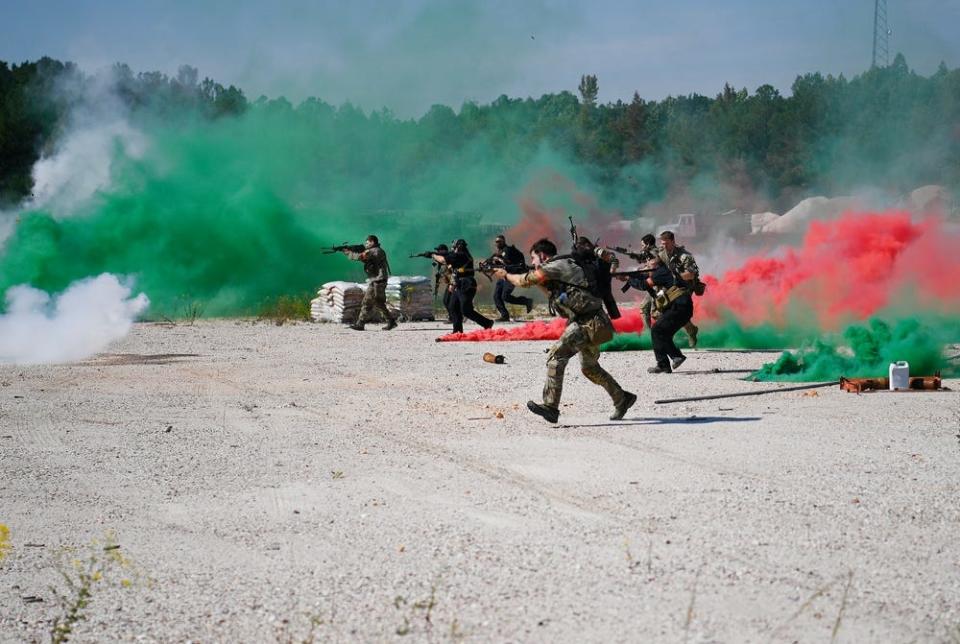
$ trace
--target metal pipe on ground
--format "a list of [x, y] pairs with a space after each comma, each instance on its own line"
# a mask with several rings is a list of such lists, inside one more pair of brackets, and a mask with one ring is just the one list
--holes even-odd
[[690, 397], [671, 399], [654, 400], [654, 404], [668, 404], [673, 403], [723, 399], [728, 398], [754, 396], [775, 393], [787, 392], [805, 390], [839, 385], [839, 381], [832, 381], [830, 382], [807, 384], [806, 385], [762, 390], [758, 391]]

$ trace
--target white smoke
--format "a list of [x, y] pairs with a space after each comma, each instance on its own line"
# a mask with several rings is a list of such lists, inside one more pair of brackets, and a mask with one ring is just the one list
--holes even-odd
[[148, 137], [131, 124], [130, 113], [116, 94], [114, 71], [107, 70], [79, 84], [67, 82], [55, 90], [68, 99], [73, 106], [68, 116], [63, 133], [55, 137], [53, 147], [41, 155], [32, 168], [34, 185], [32, 194], [14, 210], [0, 211], [0, 255], [6, 241], [13, 233], [22, 213], [32, 210], [44, 210], [59, 219], [85, 213], [98, 194], [111, 188], [118, 160], [142, 158], [150, 145]]
[[80, 123], [60, 140], [55, 152], [38, 160], [32, 170], [34, 182], [33, 198], [25, 205], [29, 208], [42, 208], [48, 210], [54, 217], [63, 218], [75, 214], [99, 192], [110, 187], [115, 159], [123, 157], [136, 159], [142, 157], [147, 147], [147, 139], [142, 133], [135, 129], [121, 116], [100, 110], [95, 114], [87, 115], [78, 119]]
[[0, 316], [0, 364], [32, 364], [62, 362], [83, 359], [106, 348], [110, 343], [123, 337], [130, 331], [133, 321], [149, 304], [147, 296], [141, 293], [133, 297], [131, 289], [112, 274], [105, 273], [98, 276], [74, 282], [62, 293], [53, 297], [42, 291], [26, 285], [11, 287], [6, 294], [6, 313]]

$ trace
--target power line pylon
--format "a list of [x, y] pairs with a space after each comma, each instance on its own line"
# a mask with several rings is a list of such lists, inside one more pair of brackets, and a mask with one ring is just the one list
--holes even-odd
[[875, 0], [875, 9], [873, 39], [873, 47], [871, 68], [876, 68], [877, 66], [886, 67], [889, 65], [889, 39], [890, 31], [888, 26], [887, 13], [887, 4], [886, 0]]

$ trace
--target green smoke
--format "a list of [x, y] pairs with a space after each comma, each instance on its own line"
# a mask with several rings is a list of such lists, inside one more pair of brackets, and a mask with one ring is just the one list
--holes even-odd
[[[812, 330], [797, 328], [780, 328], [770, 324], [765, 324], [749, 327], [742, 325], [734, 319], [729, 318], [711, 326], [701, 328], [698, 337], [698, 348], [770, 350], [798, 346], [811, 336]], [[600, 348], [604, 351], [627, 351], [652, 349], [649, 331], [642, 334], [620, 334]], [[686, 349], [689, 345], [686, 333], [680, 332], [674, 338], [678, 347]]]
[[889, 322], [873, 317], [866, 324], [849, 326], [838, 336], [826, 336], [812, 340], [794, 352], [784, 352], [776, 362], [766, 364], [751, 377], [759, 380], [804, 381], [837, 380], [840, 376], [853, 377], [884, 377], [891, 362], [909, 361], [911, 375], [932, 375], [939, 370], [946, 376], [958, 374], [957, 366], [946, 359], [943, 349], [949, 338], [956, 338], [960, 329], [957, 320], [929, 319], [924, 321], [914, 318], [907, 318]]
[[[252, 313], [266, 299], [309, 292], [327, 280], [363, 278], [361, 267], [340, 255], [322, 255], [323, 247], [345, 242], [360, 243], [370, 233], [378, 235], [387, 250], [395, 273], [429, 274], [427, 260], [407, 260], [407, 255], [459, 237], [467, 238], [477, 256], [487, 256], [492, 235], [478, 224], [484, 222], [510, 225], [520, 216], [516, 197], [531, 180], [546, 199], [590, 183], [588, 173], [544, 144], [534, 145], [488, 136], [466, 137], [452, 110], [437, 107], [416, 124], [377, 113], [368, 116], [348, 106], [336, 110], [318, 101], [306, 101], [295, 109], [283, 99], [254, 106], [242, 116], [213, 120], [146, 119], [138, 125], [152, 141], [142, 158], [130, 158], [118, 149], [112, 164], [112, 185], [68, 219], [43, 210], [25, 211], [0, 256], [0, 292], [22, 282], [49, 291], [61, 291], [76, 279], [107, 272], [136, 276], [137, 287], [150, 297], [154, 315], [179, 315], [186, 302], [201, 302], [207, 315]], [[533, 181], [546, 171], [563, 173], [567, 182]]]

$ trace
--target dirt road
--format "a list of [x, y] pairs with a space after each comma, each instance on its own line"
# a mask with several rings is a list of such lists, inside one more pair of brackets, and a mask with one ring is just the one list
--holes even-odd
[[[778, 386], [737, 380], [743, 375], [689, 372], [759, 367], [771, 354], [693, 351], [679, 374], [650, 376], [650, 353], [603, 354], [602, 365], [642, 398], [622, 422], [609, 422], [610, 400], [570, 365], [559, 427], [550, 426], [524, 408], [542, 389], [546, 343], [449, 344], [432, 341], [448, 328], [439, 323], [403, 324], [398, 331], [357, 333], [335, 325], [284, 325], [229, 320], [168, 327], [140, 323], [122, 343], [81, 364], [0, 368], [0, 522], [9, 526], [13, 550], [0, 564], [0, 641], [44, 640], [53, 618], [64, 613], [48, 586], [64, 588], [55, 562], [68, 545], [87, 553], [90, 543], [111, 532], [130, 564], [94, 583], [88, 619], [77, 624], [75, 641], [144, 640], [183, 641], [299, 641], [312, 632], [318, 641], [388, 640], [757, 642], [776, 641], [940, 641], [960, 634], [960, 393], [851, 395], [834, 388], [668, 406], [652, 404], [658, 398], [741, 391]], [[507, 355], [505, 366], [480, 361], [486, 349]]]

